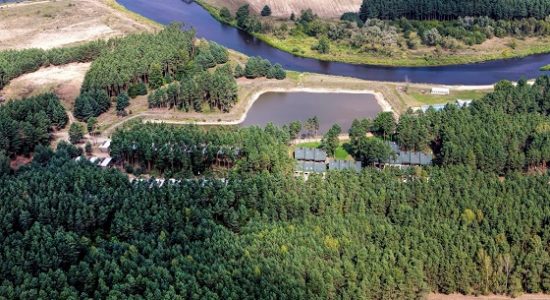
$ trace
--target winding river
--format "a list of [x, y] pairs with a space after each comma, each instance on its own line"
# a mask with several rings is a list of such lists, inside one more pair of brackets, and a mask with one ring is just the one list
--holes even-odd
[[389, 67], [366, 65], [356, 65], [344, 63], [329, 62], [297, 57], [291, 54], [276, 49], [244, 32], [219, 22], [200, 6], [195, 3], [188, 3], [181, 0], [116, 0], [122, 5], [132, 11], [162, 24], [168, 24], [172, 22], [181, 22], [197, 31], [198, 36], [211, 40], [230, 48], [251, 56], [261, 56], [275, 63], [280, 63], [284, 68], [297, 71], [356, 77], [369, 80], [383, 81], [423, 83], [458, 85], [488, 85], [504, 79], [516, 81], [522, 78], [534, 78], [543, 74], [539, 69], [543, 65], [550, 64], [550, 54], [535, 55], [522, 58], [492, 61], [474, 64], [433, 67]]

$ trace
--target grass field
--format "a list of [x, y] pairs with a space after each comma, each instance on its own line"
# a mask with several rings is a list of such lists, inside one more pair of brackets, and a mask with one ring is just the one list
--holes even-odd
[[[350, 158], [351, 156], [345, 149], [345, 143], [339, 145], [335, 152], [335, 158], [341, 160], [346, 160]], [[309, 142], [305, 143], [301, 143], [296, 145], [296, 147], [309, 148], [319, 148], [321, 143], [319, 142]]]
[[453, 91], [448, 95], [431, 95], [429, 90], [415, 89], [408, 89], [410, 90], [406, 93], [410, 96], [415, 100], [423, 104], [428, 105], [447, 103], [456, 101], [458, 99], [470, 100], [471, 99], [479, 99], [491, 91], [487, 90], [473, 90], [457, 91]]
[[396, 66], [439, 66], [446, 65], [467, 64], [500, 59], [514, 58], [550, 52], [550, 37], [538, 38], [531, 38], [523, 40], [513, 49], [508, 46], [515, 38], [493, 38], [480, 45], [473, 46], [457, 51], [444, 51], [438, 55], [434, 55], [434, 49], [425, 46], [418, 50], [399, 50], [390, 56], [364, 52], [360, 49], [356, 49], [344, 44], [332, 43], [330, 53], [322, 54], [312, 48], [319, 42], [316, 38], [304, 35], [289, 36], [283, 40], [271, 35], [261, 34], [253, 34], [258, 38], [275, 48], [288, 52], [300, 57], [313, 58], [326, 61], [335, 61], [356, 64], [362, 64]]

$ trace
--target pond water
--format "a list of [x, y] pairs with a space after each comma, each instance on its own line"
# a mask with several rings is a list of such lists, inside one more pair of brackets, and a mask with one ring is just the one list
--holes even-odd
[[503, 79], [517, 80], [523, 77], [528, 78], [534, 78], [544, 73], [539, 70], [540, 67], [550, 63], [550, 54], [536, 55], [516, 59], [500, 60], [475, 64], [460, 65], [437, 67], [388, 67], [328, 62], [311, 59], [301, 58], [274, 48], [246, 33], [232, 27], [220, 23], [199, 5], [193, 2], [189, 3], [181, 0], [116, 0], [122, 5], [132, 11], [163, 24], [168, 24], [172, 22], [183, 22], [186, 26], [194, 28], [199, 36], [216, 42], [230, 48], [251, 56], [261, 56], [268, 59], [274, 63], [279, 63], [288, 69], [297, 71], [348, 76], [371, 80], [384, 81], [447, 84], [457, 84], [480, 85], [491, 84]]
[[342, 128], [342, 132], [347, 132], [351, 126], [353, 119], [368, 118], [374, 118], [381, 110], [373, 94], [322, 93], [294, 92], [285, 93], [277, 92], [270, 92], [261, 95], [253, 105], [249, 111], [245, 119], [241, 124], [242, 126], [253, 125], [258, 125], [263, 126], [271, 122], [277, 125], [282, 125], [287, 124], [293, 121], [305, 121], [309, 118], [317, 116], [320, 124], [320, 133], [325, 133], [334, 124], [339, 124]]

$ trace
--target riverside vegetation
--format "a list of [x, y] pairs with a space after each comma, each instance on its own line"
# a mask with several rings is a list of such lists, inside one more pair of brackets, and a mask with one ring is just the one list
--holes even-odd
[[454, 1], [391, 1], [365, 0], [357, 12], [344, 13], [339, 21], [318, 18], [310, 9], [294, 13], [286, 19], [271, 18], [266, 13], [259, 17], [250, 12], [248, 5], [244, 5], [233, 14], [226, 8], [218, 9], [200, 1], [212, 14], [220, 20], [238, 27], [255, 35], [273, 46], [296, 55], [322, 59], [358, 63], [402, 65], [433, 65], [463, 63], [548, 52], [548, 37], [550, 33], [550, 3], [545, 0], [531, 2], [519, 1], [468, 1], [459, 5]]

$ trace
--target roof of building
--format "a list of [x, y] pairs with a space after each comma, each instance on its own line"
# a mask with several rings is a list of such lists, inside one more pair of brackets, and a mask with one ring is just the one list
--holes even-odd
[[105, 167], [109, 166], [109, 165], [112, 160], [112, 158], [110, 157], [108, 157], [104, 159], [103, 160], [100, 165], [101, 167]]
[[444, 109], [446, 106], [446, 104], [435, 104], [433, 105], [424, 105], [420, 107], [420, 109], [422, 112], [426, 112], [431, 108], [432, 108], [436, 111], [440, 111]]
[[431, 90], [432, 93], [448, 93], [450, 92], [449, 88], [437, 87], [432, 87]]
[[305, 149], [303, 148], [297, 148], [294, 153], [295, 159], [300, 160], [305, 160]]
[[325, 161], [327, 157], [327, 153], [323, 150], [314, 148], [297, 148], [294, 153], [295, 159], [298, 160], [315, 161], [319, 162], [323, 162]]
[[321, 162], [305, 161], [299, 160], [301, 161], [297, 161], [296, 167], [296, 171], [301, 172], [306, 172], [321, 173], [326, 172], [326, 164]]
[[352, 160], [333, 160], [329, 162], [329, 170], [354, 170], [358, 172], [360, 172], [362, 167], [361, 162]]
[[111, 141], [109, 138], [108, 140], [106, 140], [102, 145], [101, 144], [99, 148], [104, 149], [108, 149], [110, 147]]
[[388, 142], [391, 148], [395, 155], [395, 157], [390, 159], [386, 163], [390, 164], [401, 165], [428, 165], [432, 163], [433, 158], [432, 154], [427, 154], [423, 152], [417, 151], [407, 151], [401, 150], [399, 146], [394, 142]]
[[100, 159], [101, 158], [97, 157], [93, 156], [95, 157], [90, 157], [89, 160], [91, 163], [98, 163], [98, 159], [99, 161]]
[[466, 107], [470, 105], [473, 101], [474, 100], [468, 99], [458, 99], [457, 98], [456, 103], [459, 107]]

